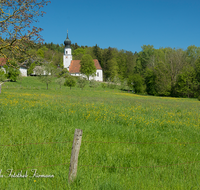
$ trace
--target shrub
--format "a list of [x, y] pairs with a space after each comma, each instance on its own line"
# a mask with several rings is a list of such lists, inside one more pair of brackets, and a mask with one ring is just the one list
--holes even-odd
[[6, 77], [3, 69], [0, 69], [0, 81], [4, 82], [3, 81], [7, 78]]
[[101, 86], [104, 90], [107, 86], [106, 83], [101, 83]]
[[77, 86], [83, 90], [83, 89], [87, 83], [87, 82], [86, 78], [80, 77], [78, 77], [77, 82]]
[[93, 79], [89, 81], [89, 87], [95, 88], [98, 87], [98, 83]]
[[65, 82], [64, 85], [65, 86], [66, 86], [70, 87], [70, 91], [72, 86], [73, 88], [76, 84], [76, 81], [74, 77], [70, 76], [68, 77], [67, 77]]
[[200, 102], [200, 96], [199, 94], [198, 99]]

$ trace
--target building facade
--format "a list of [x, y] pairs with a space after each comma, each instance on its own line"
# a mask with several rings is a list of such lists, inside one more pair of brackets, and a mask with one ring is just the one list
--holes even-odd
[[[64, 68], [67, 68], [70, 74], [74, 76], [80, 76], [87, 77], [85, 76], [80, 71], [80, 66], [81, 68], [80, 61], [82, 60], [72, 60], [71, 42], [69, 38], [68, 37], [68, 31], [67, 33], [67, 37], [65, 41], [64, 42], [65, 45], [63, 59], [63, 64]], [[90, 75], [89, 80], [103, 81], [103, 71], [100, 65], [98, 60], [96, 59], [94, 59], [94, 64], [96, 68], [96, 74], [95, 76], [91, 76]]]

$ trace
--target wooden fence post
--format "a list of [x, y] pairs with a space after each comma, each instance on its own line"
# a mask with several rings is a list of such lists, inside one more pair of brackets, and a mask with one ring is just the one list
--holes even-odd
[[80, 149], [82, 137], [82, 130], [80, 129], [75, 129], [74, 137], [73, 142], [71, 155], [70, 166], [69, 170], [68, 183], [73, 182], [73, 181], [76, 177], [77, 171], [78, 161], [78, 157]]

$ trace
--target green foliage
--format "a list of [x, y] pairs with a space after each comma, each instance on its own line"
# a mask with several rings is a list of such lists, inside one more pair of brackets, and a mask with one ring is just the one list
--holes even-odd
[[15, 63], [17, 62], [13, 59], [14, 60], [10, 60], [9, 65], [8, 67], [8, 65], [4, 65], [4, 69], [6, 70], [6, 75], [5, 73], [6, 78], [10, 79], [12, 82], [16, 82], [17, 81], [17, 77], [18, 77], [20, 73], [18, 64]]
[[107, 63], [107, 69], [106, 76], [112, 80], [115, 79], [113, 78], [118, 76], [118, 66], [117, 62], [115, 58], [108, 60]]
[[128, 82], [130, 87], [132, 87], [135, 93], [144, 93], [145, 91], [144, 79], [138, 74], [134, 74], [130, 77], [129, 78], [129, 82]]
[[86, 78], [82, 77], [78, 77], [77, 82], [77, 86], [83, 90], [83, 89], [87, 83], [87, 82]]
[[107, 82], [107, 87], [111, 89], [115, 89], [116, 88], [116, 84], [112, 82], [114, 81], [111, 80], [111, 78], [108, 78], [106, 82]]
[[157, 95], [156, 84], [156, 79], [157, 77], [154, 70], [146, 69], [145, 77], [146, 91], [149, 95]]
[[121, 80], [120, 83], [120, 89], [123, 90], [128, 90], [129, 89], [128, 84], [128, 83], [127, 79], [123, 79], [125, 80]]
[[61, 86], [64, 85], [65, 81], [65, 78], [64, 77], [60, 77], [56, 79], [56, 83], [59, 84], [61, 90]]
[[38, 69], [36, 72], [36, 73], [38, 76], [40, 81], [46, 84], [46, 88], [48, 91], [48, 87], [49, 85], [52, 81], [54, 77], [55, 72], [55, 68], [52, 64], [45, 62], [47, 63], [42, 63], [44, 64], [40, 67]]
[[197, 97], [197, 87], [196, 74], [194, 68], [192, 66], [188, 65], [187, 67], [183, 68], [182, 73], [178, 75], [178, 77], [175, 88], [176, 88], [177, 95], [183, 97]]
[[69, 76], [69, 72], [67, 68], [62, 69], [60, 68], [57, 70], [57, 74], [55, 74], [59, 77], [62, 77], [67, 78]]
[[198, 99], [200, 102], [200, 96], [199, 94]]
[[199, 83], [200, 83], [200, 57], [196, 60], [195, 64], [196, 78]]
[[89, 81], [89, 77], [93, 75], [95, 75], [96, 71], [96, 66], [95, 68], [94, 62], [92, 58], [89, 54], [85, 54], [87, 55], [83, 55], [83, 56], [80, 63], [81, 67], [80, 68], [80, 72], [85, 75], [86, 75], [88, 79]]
[[30, 66], [27, 71], [28, 76], [29, 75], [33, 74], [33, 71], [36, 65], [34, 61]]
[[73, 59], [77, 60], [81, 60], [81, 59], [83, 56], [84, 54], [85, 56], [86, 50], [87, 49], [81, 48], [77, 48], [77, 49], [73, 51], [72, 56], [73, 54]]
[[94, 88], [98, 87], [98, 82], [93, 79], [89, 81], [89, 87]]
[[6, 76], [4, 70], [0, 68], [0, 82], [3, 82], [6, 78]]
[[16, 82], [17, 80], [18, 75], [19, 77], [20, 71], [19, 70], [12, 67], [10, 67], [9, 66], [7, 75], [8, 79], [9, 79], [13, 82]]
[[107, 86], [107, 84], [105, 83], [101, 83], [101, 86], [104, 90]]
[[72, 86], [73, 88], [76, 84], [76, 81], [74, 77], [72, 76], [68, 76], [65, 80], [64, 86], [66, 86], [70, 87], [70, 91]]
[[42, 58], [44, 58], [44, 51], [42, 49], [38, 49], [37, 54], [39, 56]]

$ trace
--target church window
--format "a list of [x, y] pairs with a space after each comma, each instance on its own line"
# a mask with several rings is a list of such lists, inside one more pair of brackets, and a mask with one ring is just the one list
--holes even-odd
[[99, 77], [99, 72], [97, 72], [97, 77]]
[[66, 55], [68, 53], [66, 50]]

